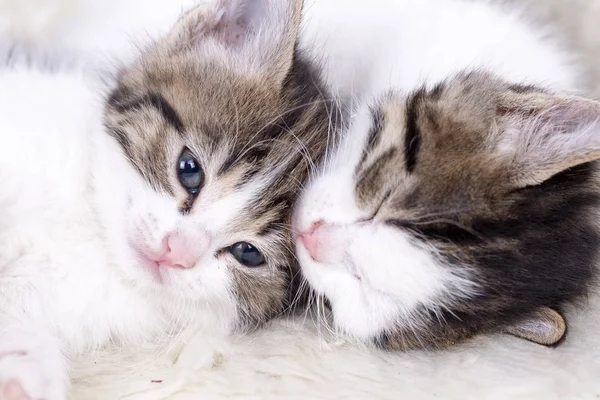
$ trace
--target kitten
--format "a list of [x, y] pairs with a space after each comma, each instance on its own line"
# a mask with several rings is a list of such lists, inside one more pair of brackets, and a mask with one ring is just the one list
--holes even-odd
[[309, 226], [300, 237], [299, 254], [305, 276], [317, 291], [329, 298], [336, 323], [351, 333], [395, 349], [426, 347], [444, 347], [481, 332], [505, 331], [549, 346], [561, 340], [566, 326], [556, 307], [585, 294], [594, 275], [600, 232], [594, 220], [599, 202], [596, 165], [587, 163], [600, 157], [599, 126], [600, 104], [583, 98], [550, 93], [537, 87], [515, 85], [483, 72], [466, 72], [441, 83], [431, 90], [419, 89], [406, 96], [395, 92], [384, 97], [379, 105], [361, 110], [349, 131], [354, 148], [344, 148], [322, 177], [307, 189], [299, 206], [298, 227]]
[[544, 90], [575, 91], [579, 71], [557, 46], [517, 18], [488, 3], [442, 0], [404, 1], [382, 2], [375, 13], [384, 19], [371, 20], [368, 9], [358, 14], [358, 3], [343, 22], [331, 44], [350, 43], [326, 59], [326, 72], [335, 70], [336, 63], [356, 58], [364, 44], [347, 27], [378, 25], [367, 37], [372, 47], [365, 59], [374, 65], [359, 64], [356, 77], [351, 73], [329, 82], [357, 107], [349, 130], [305, 188], [296, 207], [294, 225], [297, 235], [296, 246], [302, 270], [311, 287], [330, 302], [335, 326], [350, 335], [391, 348], [443, 347], [479, 333], [502, 330], [548, 346], [559, 342], [565, 332], [565, 321], [556, 308], [584, 293], [592, 278], [599, 234], [593, 220], [598, 194], [595, 189], [593, 165], [584, 164], [598, 157], [595, 120], [599, 118], [597, 103]]
[[298, 272], [292, 253], [293, 240], [289, 231], [291, 202], [308, 174], [310, 160], [318, 162], [323, 154], [333, 109], [324, 88], [295, 47], [301, 8], [299, 2], [222, 0], [195, 9], [184, 15], [168, 35], [142, 54], [134, 65], [122, 71], [105, 104], [94, 81], [78, 68], [49, 70], [16, 64], [0, 71], [1, 134], [0, 169], [0, 398], [63, 400], [68, 386], [68, 358], [108, 344], [135, 345], [157, 342], [185, 328], [222, 331], [250, 329], [281, 313], [289, 303], [293, 276]]

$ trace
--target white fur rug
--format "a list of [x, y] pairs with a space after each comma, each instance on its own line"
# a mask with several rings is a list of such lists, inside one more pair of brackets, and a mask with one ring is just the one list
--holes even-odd
[[[72, 398], [79, 400], [138, 400], [235, 398], [240, 399], [455, 399], [459, 400], [476, 399], [545, 399], [600, 399], [600, 296], [592, 296], [586, 306], [568, 312], [569, 334], [566, 341], [557, 349], [549, 349], [502, 335], [477, 339], [450, 351], [433, 353], [419, 352], [389, 354], [339, 340], [310, 319], [280, 320], [253, 334], [224, 340], [199, 334], [193, 335], [168, 351], [149, 353], [139, 349], [127, 349], [112, 353], [106, 352], [74, 362], [74, 384]], [[540, 17], [557, 23], [590, 66], [591, 81], [600, 84], [600, 0], [513, 0], [530, 4]], [[0, 35], [11, 33], [30, 40], [49, 35], [57, 29], [57, 21], [67, 17], [79, 0], [65, 0], [55, 7], [52, 0], [31, 0], [25, 5], [24, 0], [0, 0]], [[592, 93], [600, 98], [600, 85], [591, 85]], [[105, 7], [116, 6], [117, 0], [105, 0]]]
[[472, 400], [493, 399], [501, 400], [514, 399], [543, 400], [574, 399], [600, 399], [600, 299], [594, 297], [583, 310], [568, 313], [570, 326], [568, 339], [558, 349], [550, 349], [502, 335], [477, 339], [451, 351], [434, 353], [420, 352], [388, 354], [349, 343], [338, 342], [308, 321], [278, 321], [253, 335], [235, 338], [227, 343], [198, 335], [189, 342], [175, 362], [166, 357], [160, 359], [132, 351], [102, 356], [77, 364], [73, 399], [182, 400], [211, 399], [407, 399], [411, 400], [440, 399]]

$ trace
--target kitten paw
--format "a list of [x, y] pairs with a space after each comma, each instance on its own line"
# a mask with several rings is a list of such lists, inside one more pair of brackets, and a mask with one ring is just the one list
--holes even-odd
[[25, 391], [22, 386], [18, 381], [14, 380], [10, 380], [9, 382], [3, 383], [0, 382], [0, 400], [33, 400]]
[[54, 375], [52, 371], [47, 371], [43, 362], [40, 362], [30, 355], [25, 351], [6, 351], [0, 353], [0, 400], [65, 400], [66, 396], [64, 383], [60, 376]]

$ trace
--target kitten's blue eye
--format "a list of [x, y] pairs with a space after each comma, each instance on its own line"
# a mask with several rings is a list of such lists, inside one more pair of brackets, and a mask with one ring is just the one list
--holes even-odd
[[249, 267], [256, 267], [261, 265], [265, 263], [265, 260], [261, 252], [255, 247], [249, 243], [245, 242], [239, 242], [232, 245], [229, 249], [230, 253], [242, 264]]
[[199, 163], [189, 150], [186, 148], [180, 157], [178, 165], [178, 174], [179, 180], [183, 187], [191, 194], [196, 195], [204, 179], [203, 173]]

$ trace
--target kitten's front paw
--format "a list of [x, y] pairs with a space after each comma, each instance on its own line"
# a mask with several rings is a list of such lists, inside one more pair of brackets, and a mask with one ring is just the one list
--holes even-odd
[[19, 382], [14, 380], [12, 380], [5, 383], [0, 382], [0, 400], [33, 400], [25, 391]]
[[60, 374], [55, 371], [48, 371], [44, 362], [37, 360], [25, 351], [13, 351], [9, 352], [0, 352], [0, 400], [66, 400], [66, 395], [64, 382]]

